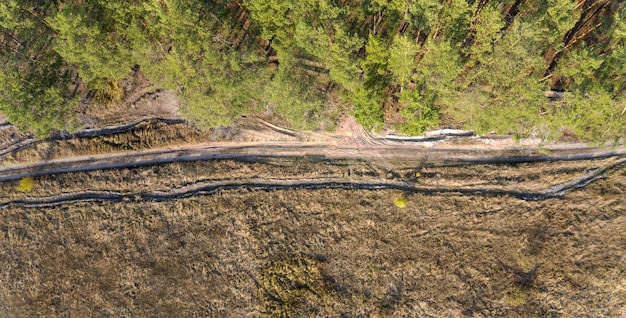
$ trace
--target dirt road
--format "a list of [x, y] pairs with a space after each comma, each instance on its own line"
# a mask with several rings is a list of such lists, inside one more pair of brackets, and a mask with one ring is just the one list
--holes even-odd
[[291, 141], [269, 142], [225, 142], [190, 144], [184, 146], [160, 148], [146, 150], [71, 157], [23, 164], [6, 164], [0, 167], [0, 181], [8, 181], [30, 176], [36, 176], [60, 173], [143, 166], [176, 162], [227, 159], [253, 161], [259, 158], [282, 157], [309, 157], [327, 160], [345, 159], [386, 161], [411, 160], [422, 162], [453, 163], [507, 163], [570, 160], [583, 160], [612, 157], [622, 157], [626, 155], [626, 149], [623, 145], [615, 147], [591, 147], [586, 144], [557, 143], [540, 146], [536, 144], [517, 144], [509, 140], [470, 137], [466, 136], [458, 137], [445, 136], [409, 139], [400, 139], [392, 137], [374, 138], [366, 134], [350, 134], [344, 135], [336, 135], [324, 141], [311, 142]]

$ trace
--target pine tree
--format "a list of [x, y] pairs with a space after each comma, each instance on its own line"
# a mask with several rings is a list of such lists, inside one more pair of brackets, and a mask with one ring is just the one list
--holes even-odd
[[6, 115], [10, 121], [24, 131], [31, 131], [38, 137], [46, 136], [53, 130], [74, 129], [75, 125], [74, 111], [77, 104], [77, 96], [70, 90], [71, 80], [71, 70], [51, 47], [57, 36], [41, 17], [55, 13], [55, 6], [34, 1], [24, 1], [8, 0], [0, 3], [0, 111]]

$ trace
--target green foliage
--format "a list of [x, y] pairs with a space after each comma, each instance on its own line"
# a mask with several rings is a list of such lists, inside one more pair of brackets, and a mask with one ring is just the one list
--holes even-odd
[[370, 4], [371, 7], [369, 9], [372, 11], [388, 10], [392, 11], [401, 12], [405, 12], [407, 4], [407, 1], [401, 0], [372, 0]]
[[[165, 1], [165, 6], [157, 3], [146, 6], [149, 13], [147, 19], [151, 21], [154, 51], [159, 53], [152, 56], [152, 61], [142, 69], [157, 85], [175, 91], [183, 101], [182, 114], [202, 128], [232, 125], [234, 119], [261, 107], [258, 99], [270, 77], [269, 70], [262, 68], [258, 54], [246, 43], [240, 44], [240, 50], [233, 50], [234, 43], [229, 35], [231, 31], [230, 26], [221, 21], [226, 13], [225, 4], [213, 3], [188, 3], [176, 1]], [[212, 13], [211, 17], [205, 16], [206, 9]]]
[[260, 80], [269, 79], [269, 74], [248, 69], [232, 77], [217, 78], [209, 74], [202, 74], [197, 77], [191, 77], [180, 82], [184, 106], [181, 110], [184, 116], [194, 122], [200, 128], [212, 128], [220, 126], [230, 126], [237, 117], [248, 114], [253, 110], [260, 110], [260, 104], [256, 98], [262, 95], [263, 87], [259, 85]]
[[275, 39], [279, 45], [289, 46], [293, 34], [294, 20], [292, 16], [294, 5], [292, 1], [280, 0], [245, 0], [244, 5], [250, 10], [252, 18], [261, 26], [263, 36], [268, 39]]
[[408, 11], [411, 15], [410, 22], [417, 27], [422, 30], [428, 31], [440, 23], [440, 18], [441, 14], [444, 9], [444, 4], [437, 0], [428, 0], [424, 1], [414, 1], [409, 3], [408, 7]]
[[[540, 78], [544, 65], [542, 57], [536, 54], [541, 42], [541, 27], [534, 22], [518, 22], [494, 44], [491, 53], [483, 57], [480, 64], [473, 66], [472, 70], [466, 77], [466, 83], [459, 91], [454, 99], [454, 116], [466, 121], [466, 128], [474, 130], [479, 133], [485, 133], [493, 131], [502, 134], [511, 134], [517, 137], [529, 137], [536, 133], [538, 128], [551, 123], [546, 114], [540, 115], [541, 111], [548, 103], [544, 96], [544, 91], [549, 89], [545, 83], [540, 82]], [[542, 133], [542, 138], [551, 139], [557, 137], [558, 131], [557, 127], [550, 126], [547, 133]]]
[[475, 32], [473, 39], [474, 43], [469, 48], [466, 53], [470, 56], [470, 60], [475, 63], [475, 62], [484, 63], [489, 56], [493, 51], [495, 42], [501, 37], [501, 30], [504, 25], [503, 16], [494, 5], [487, 5], [481, 10], [478, 18], [474, 26]]
[[455, 0], [449, 1], [445, 4], [437, 0], [425, 0], [421, 1], [413, 1], [408, 3], [409, 22], [431, 38], [436, 38], [439, 34], [443, 34], [446, 39], [455, 42], [461, 42], [467, 35], [471, 21], [473, 10], [468, 2], [464, 0]]
[[526, 304], [527, 301], [529, 297], [529, 291], [519, 286], [515, 285], [508, 291], [505, 298], [508, 304], [513, 307], [517, 307]]
[[66, 62], [74, 65], [78, 68], [80, 76], [94, 88], [104, 89], [108, 80], [118, 80], [127, 76], [133, 66], [137, 64], [145, 64], [143, 51], [139, 52], [136, 46], [144, 44], [147, 40], [139, 28], [140, 18], [143, 12], [135, 7], [132, 2], [122, 1], [92, 1], [80, 4], [66, 4], [59, 13], [46, 20], [59, 34], [59, 40], [55, 42], [55, 49], [63, 58]]
[[405, 120], [403, 123], [399, 124], [394, 127], [404, 134], [411, 135], [420, 135], [429, 128], [437, 127], [439, 123], [439, 115], [433, 104], [436, 97], [436, 95], [432, 95], [430, 99], [426, 100], [419, 92], [406, 90], [402, 92], [400, 103], [401, 102], [403, 106], [401, 114]]
[[265, 102], [274, 107], [275, 111], [282, 117], [288, 120], [292, 128], [300, 130], [308, 129], [313, 130], [317, 128], [322, 122], [335, 119], [325, 112], [326, 100], [326, 96], [315, 89], [316, 84], [315, 78], [303, 72], [297, 67], [284, 58], [283, 61], [279, 67], [272, 80], [265, 88], [263, 97]]
[[609, 92], [598, 90], [588, 91], [585, 96], [575, 95], [565, 95], [563, 101], [552, 102], [544, 101], [538, 95], [534, 101], [528, 100], [507, 108], [506, 103], [488, 104], [490, 98], [487, 93], [476, 89], [471, 89], [472, 95], [463, 95], [465, 101], [471, 98], [478, 103], [468, 101], [460, 105], [467, 113], [468, 127], [480, 133], [495, 131], [502, 134], [510, 134], [517, 137], [535, 137], [547, 140], [553, 140], [559, 137], [564, 127], [571, 129], [583, 140], [592, 142], [613, 141], [626, 136], [626, 119], [621, 113], [625, 105], [623, 97], [612, 97]]
[[463, 68], [457, 51], [453, 49], [448, 41], [429, 41], [424, 48], [424, 54], [411, 77], [412, 81], [417, 85], [417, 90], [406, 88], [406, 84], [402, 82], [402, 90], [400, 94], [399, 102], [403, 107], [400, 112], [405, 121], [393, 127], [406, 135], [420, 135], [429, 128], [437, 127], [439, 123], [439, 109], [446, 106], [453, 101], [455, 88], [455, 80]]
[[450, 103], [451, 96], [456, 88], [456, 80], [462, 70], [462, 62], [458, 52], [448, 41], [429, 41], [425, 46], [425, 51], [423, 56], [416, 68], [412, 78], [417, 85], [424, 97], [430, 96], [431, 97], [436, 96], [435, 104], [440, 105], [444, 105]]
[[600, 68], [603, 62], [603, 58], [599, 57], [590, 49], [584, 46], [576, 50], [572, 50], [565, 53], [559, 64], [558, 71], [561, 75], [573, 80], [572, 90], [578, 90], [580, 94], [584, 94], [586, 90], [592, 83], [595, 79], [596, 70]]
[[384, 124], [384, 116], [381, 104], [383, 97], [380, 93], [366, 89], [362, 87], [358, 87], [354, 92], [349, 93], [344, 96], [345, 100], [353, 106], [352, 113], [358, 123], [362, 125], [369, 130], [381, 130]]
[[0, 3], [0, 27], [6, 30], [31, 30], [37, 27], [36, 21], [25, 17], [22, 13], [22, 8], [19, 1], [15, 0], [7, 0]]
[[602, 63], [599, 68], [595, 71], [596, 85], [603, 85], [609, 91], [617, 95], [626, 90], [626, 81], [623, 80], [626, 76], [626, 51], [626, 20], [622, 15], [625, 13], [621, 12], [616, 15], [608, 31], [610, 35], [610, 40], [604, 53], [601, 59]]
[[73, 112], [78, 103], [77, 97], [73, 97], [65, 85], [69, 79], [65, 77], [58, 78], [58, 69], [54, 64], [43, 70], [28, 70], [33, 73], [19, 72], [16, 68], [8, 67], [2, 68], [0, 73], [0, 111], [8, 116], [9, 120], [23, 130], [31, 131], [38, 137], [45, 137], [53, 130], [72, 130], [75, 126]]
[[332, 80], [349, 88], [351, 82], [358, 69], [356, 59], [349, 54], [354, 51], [362, 46], [362, 41], [358, 36], [352, 35], [347, 33], [340, 24], [333, 23], [326, 28], [313, 26], [307, 22], [302, 21], [296, 25], [294, 36], [295, 45], [317, 61], [329, 66], [329, 73]]
[[26, 1], [20, 2], [12, 0], [0, 3], [0, 111], [6, 115], [10, 121], [24, 131], [32, 131], [38, 138], [48, 135], [51, 130], [70, 130], [75, 128], [74, 117], [74, 111], [77, 104], [77, 98], [70, 90], [71, 76], [67, 66], [62, 59], [52, 48], [50, 44], [56, 36], [38, 16], [49, 12], [44, 10], [54, 10], [54, 6], [46, 6], [36, 2]]
[[352, 113], [355, 117], [356, 121], [368, 129], [378, 130], [382, 128], [384, 124], [384, 115], [382, 105], [386, 98], [385, 92], [388, 87], [391, 80], [391, 74], [388, 70], [389, 54], [388, 43], [383, 42], [381, 38], [370, 34], [365, 48], [366, 54], [365, 59], [361, 61], [360, 66], [364, 73], [365, 79], [362, 83], [358, 83], [353, 90], [346, 94], [346, 100], [353, 106]]
[[516, 87], [534, 90], [540, 91], [546, 88], [539, 81], [545, 62], [541, 56], [536, 54], [540, 47], [538, 37], [541, 30], [534, 24], [519, 22], [514, 25], [498, 42], [494, 47], [493, 54], [485, 59], [485, 64], [475, 69], [477, 74], [471, 78], [483, 84], [495, 87], [499, 89], [512, 90], [516, 90]]
[[388, 69], [394, 76], [397, 82], [405, 85], [409, 80], [413, 72], [414, 63], [419, 47], [414, 40], [410, 39], [406, 36], [396, 36], [393, 41], [389, 49], [389, 54]]
[[363, 40], [358, 36], [349, 34], [342, 28], [335, 24], [335, 40], [329, 48], [329, 52], [328, 65], [330, 65], [330, 78], [334, 81], [350, 89], [350, 84], [357, 73], [358, 69], [358, 60], [351, 54], [363, 45]]
[[[623, 18], [625, 3], [616, 3], [596, 12], [589, 7], [570, 0], [524, 0], [511, 12], [511, 3], [456, 0], [387, 1], [275, 0], [214, 1], [178, 0], [110, 0], [45, 2], [32, 0], [7, 0], [0, 3], [0, 108], [13, 123], [42, 137], [53, 130], [75, 127], [77, 80], [85, 84], [99, 101], [120, 101], [124, 93], [119, 84], [136, 65], [157, 87], [174, 91], [182, 102], [181, 113], [202, 128], [230, 125], [238, 116], [265, 110], [270, 105], [296, 129], [310, 129], [327, 125], [339, 113], [351, 112], [367, 129], [379, 129], [389, 123], [405, 133], [418, 134], [438, 124], [443, 112], [472, 129], [554, 139], [565, 126], [578, 132], [583, 140], [618, 136], [623, 116], [614, 115], [616, 109], [621, 111], [626, 87], [626, 24]], [[545, 99], [544, 91], [557, 88], [574, 94], [563, 106]], [[401, 121], [385, 123], [384, 118], [396, 120], [397, 116], [382, 112], [385, 103], [400, 109]], [[603, 105], [587, 110], [591, 99], [602, 100]], [[608, 121], [603, 131], [591, 127], [603, 119]], [[345, 104], [338, 108], [328, 102], [340, 99]]]
[[546, 13], [544, 21], [546, 21], [547, 29], [546, 35], [550, 44], [556, 44], [559, 49], [563, 46], [564, 43], [559, 42], [567, 32], [573, 28], [580, 17], [580, 10], [575, 11], [574, 9], [578, 6], [577, 2], [569, 0], [548, 0], [546, 4], [541, 8], [545, 8]]
[[367, 43], [365, 47], [366, 53], [365, 59], [360, 63], [366, 77], [365, 86], [372, 89], [379, 90], [384, 90], [388, 84], [390, 79], [387, 73], [389, 58], [389, 51], [388, 47], [381, 38], [375, 36], [370, 34]]
[[578, 136], [582, 136], [587, 140], [597, 142], [617, 140], [626, 137], [626, 117], [622, 112], [626, 105], [624, 97], [614, 97], [608, 92], [598, 89], [587, 92], [584, 96], [576, 95], [565, 99], [565, 106], [562, 111], [569, 122], [564, 125], [573, 129]]

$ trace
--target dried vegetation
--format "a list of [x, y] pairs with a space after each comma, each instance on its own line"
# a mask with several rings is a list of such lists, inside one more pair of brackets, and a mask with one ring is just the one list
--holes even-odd
[[[185, 316], [432, 316], [524, 317], [533, 316], [622, 316], [626, 307], [626, 230], [626, 170], [621, 168], [585, 188], [559, 198], [530, 202], [506, 196], [406, 193], [393, 190], [295, 190], [255, 191], [239, 189], [165, 202], [112, 202], [67, 204], [52, 208], [25, 208], [14, 204], [0, 211], [0, 280], [1, 315], [8, 316], [139, 316], [162, 317]], [[116, 189], [132, 193], [173, 187], [200, 179], [319, 177], [342, 174], [345, 179], [381, 178], [390, 172], [375, 165], [332, 165], [304, 160], [266, 163], [213, 162], [182, 164], [35, 178], [33, 190], [27, 194], [13, 190], [18, 182], [2, 183], [3, 200], [85, 189]], [[420, 182], [429, 178], [470, 183], [479, 175], [495, 182], [499, 177], [527, 188], [538, 186], [541, 180], [565, 180], [583, 172], [588, 167], [607, 162], [593, 161], [581, 163], [530, 164], [499, 166], [433, 167], [421, 170]], [[400, 209], [393, 204], [396, 197], [406, 198], [406, 206]]]

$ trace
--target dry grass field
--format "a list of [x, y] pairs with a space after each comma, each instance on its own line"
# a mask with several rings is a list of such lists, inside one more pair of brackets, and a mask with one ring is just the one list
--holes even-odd
[[90, 138], [76, 138], [60, 140], [39, 140], [34, 142], [28, 147], [7, 154], [4, 158], [0, 158], [0, 162], [5, 164], [30, 162], [75, 156], [139, 150], [198, 142], [199, 141], [215, 140], [213, 132], [202, 132], [186, 124], [168, 124], [154, 121], [143, 123], [131, 131], [107, 135], [103, 135]]
[[[31, 191], [17, 191], [18, 181], [0, 184], [2, 202], [87, 190], [114, 190], [128, 195], [120, 202], [76, 202], [44, 208], [12, 204], [0, 211], [0, 317], [218, 317], [265, 316], [288, 317], [319, 316], [369, 317], [402, 316], [437, 317], [614, 317], [626, 315], [626, 168], [614, 169], [607, 177], [559, 198], [529, 202], [509, 196], [449, 193], [406, 192], [395, 190], [318, 189], [314, 190], [253, 190], [241, 188], [161, 202], [133, 200], [133, 194], [179, 187], [201, 180], [271, 178], [343, 178], [347, 180], [398, 178], [433, 187], [450, 185], [504, 187], [527, 190], [565, 181], [585, 172], [585, 167], [606, 165], [607, 161], [454, 167], [428, 167], [420, 170], [420, 180], [408, 180], [417, 171], [405, 167], [391, 172], [374, 164], [340, 164], [314, 163], [304, 160], [264, 163], [202, 162], [62, 175], [34, 178]], [[394, 205], [394, 200], [407, 202], [403, 209]]]

